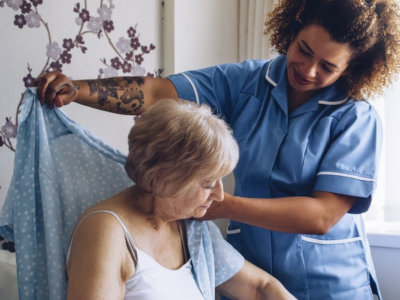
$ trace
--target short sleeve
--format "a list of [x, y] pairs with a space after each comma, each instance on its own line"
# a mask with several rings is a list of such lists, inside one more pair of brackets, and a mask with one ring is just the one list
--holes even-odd
[[195, 101], [200, 104], [206, 104], [210, 106], [215, 114], [221, 116], [229, 123], [235, 104], [241, 92], [248, 90], [257, 90], [258, 81], [265, 82], [265, 67], [266, 61], [260, 61], [248, 60], [240, 63], [224, 64], [198, 70], [189, 71], [182, 73], [169, 76], [168, 78], [174, 85], [180, 98], [188, 100]]
[[211, 236], [214, 254], [215, 276], [215, 286], [218, 286], [231, 278], [240, 271], [244, 263], [244, 259], [242, 255], [231, 245], [223, 238], [219, 229], [213, 222], [206, 222]]
[[244, 258], [229, 243], [225, 241], [216, 225], [211, 221], [200, 221], [186, 219], [185, 225], [187, 236], [187, 243], [192, 262], [193, 269], [192, 269], [195, 280], [201, 292], [206, 299], [214, 299], [215, 287], [230, 279], [241, 269], [244, 262]]
[[373, 193], [376, 186], [378, 166], [378, 162], [380, 154], [382, 141], [382, 127], [380, 119], [374, 108], [363, 100], [362, 102], [354, 102], [342, 115], [338, 117], [337, 124], [333, 129], [331, 133], [333, 136], [332, 142], [325, 155], [318, 171], [313, 191], [324, 191], [358, 197], [356, 204], [351, 208], [350, 213], [361, 213], [367, 211], [370, 205]]

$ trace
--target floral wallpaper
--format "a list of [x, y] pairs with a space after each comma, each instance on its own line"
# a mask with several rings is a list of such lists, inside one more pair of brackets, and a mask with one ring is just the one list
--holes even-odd
[[[18, 85], [4, 83], [9, 74], [3, 71], [9, 57], [0, 53], [0, 61], [2, 72], [0, 72], [0, 82], [5, 85], [1, 88], [3, 94], [12, 95], [12, 99], [0, 99], [0, 161], [2, 165], [0, 169], [0, 209], [4, 200], [7, 184], [12, 175], [12, 164], [6, 165], [6, 169], [1, 161], [1, 156], [10, 158], [10, 153], [15, 152], [18, 123], [18, 115], [24, 90], [32, 85], [37, 77], [47, 72], [56, 71], [63, 72], [69, 76], [73, 73], [75, 77], [80, 76], [80, 68], [82, 64], [89, 56], [95, 63], [90, 64], [90, 78], [103, 78], [117, 76], [139, 76], [146, 75], [160, 78], [163, 74], [158, 57], [154, 52], [160, 52], [158, 41], [149, 39], [146, 35], [157, 36], [153, 31], [160, 31], [156, 24], [147, 23], [143, 26], [134, 19], [141, 19], [143, 24], [143, 14], [148, 14], [147, 9], [161, 9], [162, 1], [156, 0], [127, 0], [123, 1], [103, 0], [77, 0], [73, 1], [57, 0], [0, 0], [0, 16], [9, 16], [7, 24], [3, 18], [0, 34], [0, 39], [8, 45], [12, 42], [18, 45], [18, 39], [23, 39], [34, 34], [42, 37], [34, 41], [34, 46], [42, 50], [36, 52], [28, 57], [19, 52], [18, 46], [11, 56], [18, 56], [18, 64], [13, 64], [9, 71], [14, 76], [18, 75]], [[54, 22], [55, 13], [59, 14], [60, 21]], [[15, 91], [15, 86], [20, 86], [20, 91]], [[93, 60], [93, 52], [97, 57]], [[156, 13], [151, 18], [158, 17]], [[89, 68], [85, 68], [86, 74]]]
[[[55, 4], [55, 0], [0, 0], [0, 10], [7, 10], [2, 13], [12, 15], [12, 24], [5, 24], [23, 31], [41, 30], [44, 38], [37, 41], [44, 50], [37, 54], [37, 61], [44, 60], [44, 64], [38, 67], [36, 60], [34, 69], [32, 61], [21, 61], [20, 65], [13, 66], [13, 71], [23, 74], [20, 78], [22, 88], [17, 98], [7, 101], [13, 101], [15, 108], [13, 114], [6, 114], [0, 105], [0, 157], [6, 151], [15, 152], [15, 147], [18, 123], [18, 114], [24, 89], [33, 85], [35, 78], [45, 73], [53, 71], [65, 72], [65, 68], [74, 65], [76, 58], [82, 60], [82, 56], [87, 56], [94, 37], [101, 42], [101, 47], [96, 45], [95, 53], [99, 55], [96, 64], [91, 65], [93, 77], [103, 78], [117, 76], [139, 76], [146, 75], [161, 78], [163, 70], [160, 66], [154, 66], [154, 58], [150, 64], [146, 64], [148, 56], [158, 48], [155, 41], [148, 41], [142, 31], [149, 31], [135, 22], [134, 15], [140, 13], [140, 9], [144, 10], [150, 2], [154, 5], [162, 4], [162, 1], [134, 1], [126, 2], [122, 10], [117, 10], [122, 1], [105, 0], [98, 1], [94, 0], [58, 1], [58, 5], [73, 13], [72, 19], [62, 22], [69, 22], [59, 26], [66, 26], [68, 34], [57, 38], [53, 37], [53, 31], [57, 31], [58, 27], [51, 27], [46, 19]], [[122, 19], [127, 19], [132, 23], [123, 29], [116, 23]], [[15, 33], [13, 37], [7, 36], [7, 31], [3, 28], [0, 38], [5, 41], [11, 38], [18, 38]], [[99, 48], [109, 56], [103, 56]], [[6, 188], [0, 181], [0, 189]], [[11, 177], [12, 170], [7, 170]], [[79, 65], [74, 66], [79, 70]], [[48, 4], [52, 8], [46, 8]], [[57, 13], [63, 13], [57, 9]], [[153, 65], [151, 69], [147, 65]]]

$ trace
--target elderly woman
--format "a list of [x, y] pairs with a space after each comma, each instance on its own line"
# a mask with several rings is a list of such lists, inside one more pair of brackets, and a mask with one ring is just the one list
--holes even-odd
[[[213, 299], [215, 284], [219, 293], [238, 299], [293, 299], [288, 291], [271, 275], [247, 262], [225, 241], [213, 223], [187, 219], [203, 217], [213, 201], [223, 201], [224, 193], [221, 179], [233, 170], [238, 160], [238, 146], [224, 121], [213, 115], [206, 105], [201, 106], [181, 100], [164, 99], [149, 108], [136, 122], [129, 135], [129, 154], [124, 168], [135, 184], [110, 198], [98, 203], [83, 214], [75, 229], [67, 261], [68, 285], [68, 299], [196, 299]], [[205, 284], [208, 278], [212, 284]]]

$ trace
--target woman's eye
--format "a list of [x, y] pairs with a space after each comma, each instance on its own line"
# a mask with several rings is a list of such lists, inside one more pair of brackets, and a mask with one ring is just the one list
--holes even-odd
[[300, 47], [298, 48], [301, 53], [306, 56], [311, 56], [311, 54], [307, 52], [303, 49]]
[[325, 65], [322, 65], [323, 68], [326, 72], [331, 73], [332, 71], [330, 68]]
[[212, 182], [214, 183], [210, 183], [203, 186], [203, 188], [207, 189], [211, 189], [215, 188], [216, 184], [216, 182]]

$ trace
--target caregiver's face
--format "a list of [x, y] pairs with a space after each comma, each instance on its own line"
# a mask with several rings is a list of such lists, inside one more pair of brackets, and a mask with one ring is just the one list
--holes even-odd
[[290, 45], [287, 55], [287, 73], [289, 86], [296, 92], [301, 93], [308, 93], [316, 91], [332, 84], [341, 77], [345, 73], [351, 58], [352, 52], [348, 44], [338, 43], [332, 40], [329, 34], [322, 26], [312, 24], [302, 29]]

